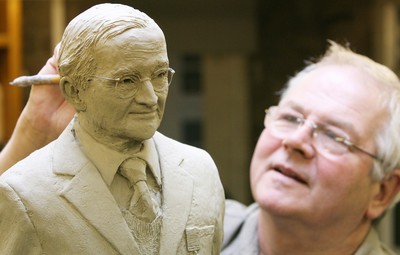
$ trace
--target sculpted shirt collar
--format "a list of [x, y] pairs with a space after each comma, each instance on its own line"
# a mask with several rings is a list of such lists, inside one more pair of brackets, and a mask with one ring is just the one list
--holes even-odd
[[74, 123], [74, 128], [77, 140], [78, 140], [85, 154], [89, 159], [97, 168], [106, 184], [110, 186], [121, 163], [126, 159], [130, 157], [139, 157], [145, 160], [153, 174], [158, 185], [161, 185], [161, 176], [158, 155], [153, 139], [144, 140], [141, 151], [133, 155], [125, 154], [111, 149], [97, 141], [90, 135], [79, 125], [79, 121], [76, 119]]

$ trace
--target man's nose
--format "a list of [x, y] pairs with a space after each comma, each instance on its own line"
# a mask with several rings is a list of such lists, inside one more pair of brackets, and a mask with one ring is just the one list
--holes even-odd
[[304, 157], [308, 159], [312, 158], [316, 154], [315, 149], [313, 143], [315, 129], [315, 125], [311, 122], [310, 124], [306, 121], [301, 125], [292, 133], [285, 138], [282, 142], [283, 145], [287, 150], [301, 154]]
[[142, 80], [139, 88], [135, 97], [136, 102], [138, 103], [152, 105], [156, 104], [158, 98], [155, 92], [150, 78], [147, 78]]

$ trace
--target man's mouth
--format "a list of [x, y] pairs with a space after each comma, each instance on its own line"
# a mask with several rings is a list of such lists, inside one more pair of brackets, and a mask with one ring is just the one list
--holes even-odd
[[285, 176], [293, 179], [303, 184], [307, 184], [305, 180], [300, 176], [293, 171], [287, 168], [277, 166], [272, 169], [280, 173]]
[[155, 111], [150, 111], [152, 112], [129, 112], [130, 115], [133, 115], [144, 118], [153, 117], [157, 114], [156, 113]]

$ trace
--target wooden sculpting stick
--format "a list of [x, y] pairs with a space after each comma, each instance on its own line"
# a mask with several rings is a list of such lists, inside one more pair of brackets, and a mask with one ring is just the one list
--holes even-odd
[[22, 76], [15, 79], [11, 82], [9, 83], [13, 86], [22, 87], [29, 87], [33, 85], [43, 84], [44, 85], [49, 84], [47, 85], [52, 85], [59, 84], [60, 79], [59, 75], [50, 74], [46, 75], [42, 74], [40, 75], [26, 76]]

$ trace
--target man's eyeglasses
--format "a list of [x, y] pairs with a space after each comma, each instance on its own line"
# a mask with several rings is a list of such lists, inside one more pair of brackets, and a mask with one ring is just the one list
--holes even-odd
[[175, 72], [172, 68], [165, 68], [157, 71], [152, 74], [151, 77], [141, 78], [139, 74], [132, 74], [128, 75], [118, 78], [112, 78], [92, 75], [91, 78], [101, 79], [115, 82], [115, 87], [120, 93], [124, 97], [131, 97], [135, 95], [139, 89], [141, 84], [145, 81], [151, 81], [154, 91], [159, 92], [167, 91], [166, 90], [171, 83], [173, 76]]
[[367, 151], [352, 143], [345, 132], [336, 127], [332, 127], [328, 125], [314, 123], [313, 121], [305, 119], [302, 115], [291, 110], [283, 110], [275, 106], [274, 106], [267, 109], [264, 124], [267, 129], [274, 136], [280, 139], [284, 139], [295, 132], [307, 122], [313, 130], [312, 135], [313, 143], [317, 150], [323, 153], [327, 153], [336, 155], [340, 155], [352, 151], [359, 151], [377, 160], [382, 161], [379, 157]]

